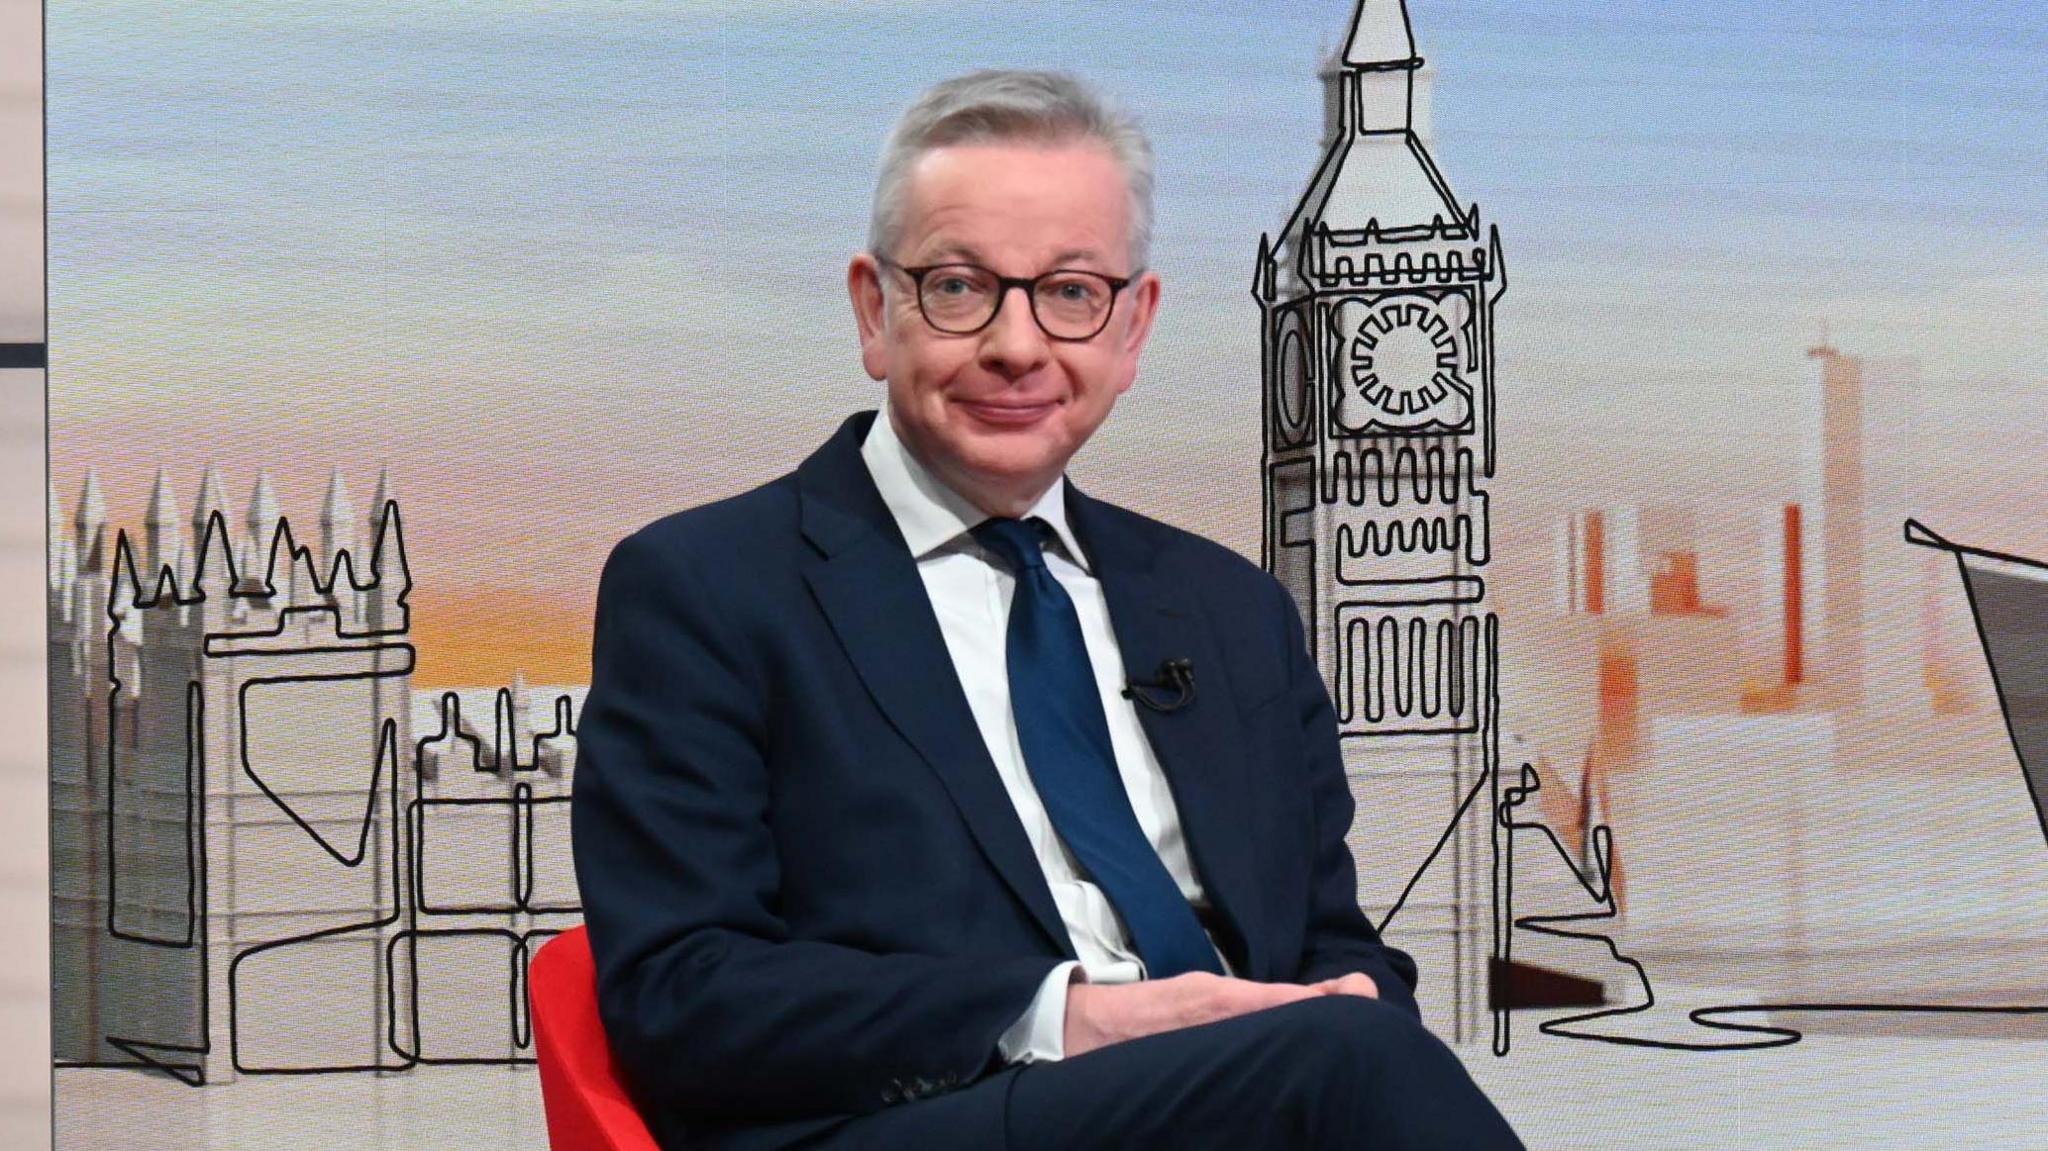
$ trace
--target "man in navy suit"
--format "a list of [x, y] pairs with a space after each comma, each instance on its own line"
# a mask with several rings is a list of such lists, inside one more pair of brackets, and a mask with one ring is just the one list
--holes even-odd
[[1134, 124], [1063, 74], [987, 71], [937, 85], [903, 116], [885, 150], [869, 242], [847, 273], [867, 372], [888, 385], [882, 413], [857, 413], [791, 474], [746, 494], [656, 520], [616, 545], [599, 582], [591, 688], [579, 726], [573, 842], [607, 1031], [630, 1090], [667, 1148], [1491, 1148], [1520, 1144], [1453, 1055], [1418, 1022], [1410, 957], [1383, 944], [1356, 904], [1349, 796], [1331, 707], [1291, 600], [1271, 578], [1224, 547], [1086, 496], [1064, 480], [1064, 467], [1130, 386], [1159, 302], [1160, 277], [1144, 269], [1151, 217], [1151, 152]]

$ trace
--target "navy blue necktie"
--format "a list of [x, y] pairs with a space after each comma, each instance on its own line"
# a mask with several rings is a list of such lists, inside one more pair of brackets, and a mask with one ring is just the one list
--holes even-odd
[[1055, 829], [1121, 916], [1151, 979], [1198, 970], [1222, 974], [1220, 963], [1194, 912], [1141, 829], [1117, 770], [1108, 724], [1073, 602], [1046, 566], [1042, 550], [1044, 521], [996, 518], [973, 528], [973, 536], [1011, 569], [1017, 579], [1008, 622], [1006, 657], [1012, 708], [1028, 770]]

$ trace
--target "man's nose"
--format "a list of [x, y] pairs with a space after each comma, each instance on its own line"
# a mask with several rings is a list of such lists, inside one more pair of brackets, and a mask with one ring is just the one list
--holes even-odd
[[[1011, 285], [1004, 293], [995, 316], [984, 333], [979, 352], [983, 367], [1011, 378], [1021, 377], [1041, 366], [1049, 357], [1049, 342], [1033, 315], [1029, 292], [1023, 285]], [[1018, 298], [1010, 298], [1013, 291]]]

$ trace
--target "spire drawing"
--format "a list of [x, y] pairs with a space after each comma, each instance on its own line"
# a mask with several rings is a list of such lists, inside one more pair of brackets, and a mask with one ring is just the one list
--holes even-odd
[[195, 502], [192, 520], [195, 530], [203, 536], [209, 520], [214, 513], [225, 511], [225, 499], [218, 467], [210, 463], [205, 468], [198, 497]]
[[338, 467], [332, 470], [321, 513], [321, 562], [330, 574], [330, 579], [339, 578], [334, 574], [340, 552], [350, 552], [349, 564], [353, 567], [356, 536], [356, 523], [346, 484]]
[[280, 515], [278, 502], [268, 469], [261, 469], [258, 473], [251, 495], [246, 524], [250, 538], [259, 547], [267, 547]]
[[1361, 0], [1353, 18], [1342, 60], [1348, 67], [1366, 70], [1406, 70], [1420, 67], [1423, 60], [1417, 55], [1405, 0]]
[[105, 504], [96, 470], [88, 469], [76, 510], [74, 521], [83, 561], [82, 568], [87, 571], [100, 571], [104, 562]]
[[174, 579], [183, 578], [177, 567], [182, 561], [182, 540], [174, 493], [165, 468], [159, 467], [156, 472], [145, 522], [147, 537], [147, 562], [152, 592], [157, 585], [161, 574], [168, 567]]

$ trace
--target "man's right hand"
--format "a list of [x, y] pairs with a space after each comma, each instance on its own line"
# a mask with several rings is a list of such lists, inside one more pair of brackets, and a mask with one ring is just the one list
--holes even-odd
[[1310, 985], [1265, 983], [1202, 972], [1192, 972], [1166, 979], [1120, 984], [1093, 984], [1076, 981], [1068, 987], [1064, 1033], [1064, 1053], [1069, 1059], [1100, 1047], [1148, 1035], [1211, 1022], [1328, 994], [1354, 994], [1377, 997], [1377, 990], [1370, 978], [1361, 974]]

